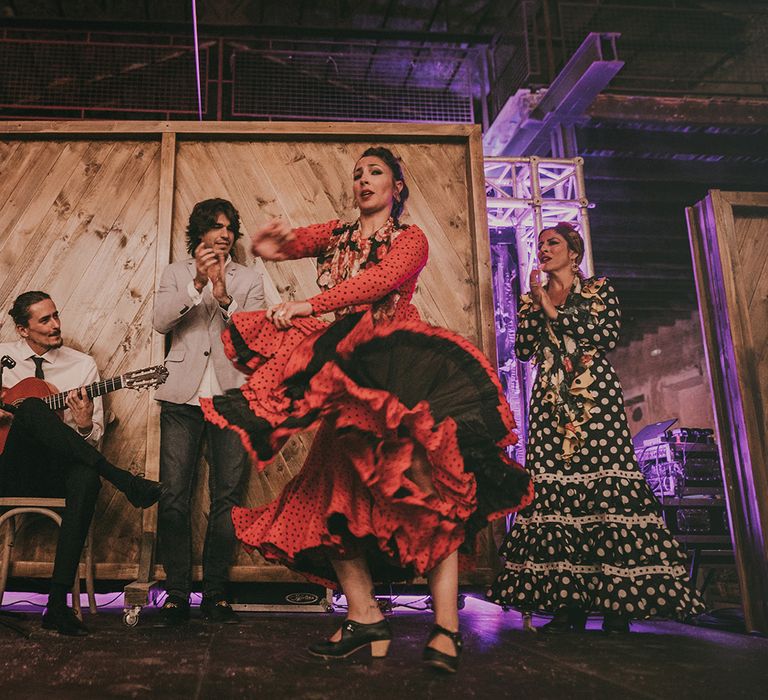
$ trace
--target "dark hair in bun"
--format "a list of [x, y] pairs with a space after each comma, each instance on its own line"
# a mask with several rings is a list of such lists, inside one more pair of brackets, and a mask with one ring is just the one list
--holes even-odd
[[364, 151], [360, 157], [373, 157], [380, 158], [391, 170], [395, 181], [400, 181], [404, 184], [402, 190], [396, 194], [392, 204], [391, 215], [395, 222], [397, 222], [404, 209], [405, 203], [409, 195], [409, 191], [403, 175], [402, 167], [398, 158], [388, 149], [384, 147], [370, 147]]

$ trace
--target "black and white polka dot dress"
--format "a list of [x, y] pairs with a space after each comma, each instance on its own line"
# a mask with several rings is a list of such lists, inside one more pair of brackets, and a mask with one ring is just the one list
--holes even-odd
[[685, 555], [663, 523], [660, 507], [636, 464], [619, 381], [605, 353], [614, 347], [618, 338], [620, 314], [614, 289], [605, 278], [577, 279], [556, 320], [549, 322], [541, 311], [534, 310], [529, 295], [522, 296], [515, 352], [520, 360], [537, 362], [538, 372], [531, 399], [526, 465], [533, 478], [535, 494], [533, 503], [519, 513], [500, 550], [507, 563], [487, 595], [495, 602], [521, 610], [553, 612], [564, 606], [577, 606], [592, 612], [614, 612], [636, 618], [663, 617], [680, 619], [703, 611], [703, 605], [688, 579]]

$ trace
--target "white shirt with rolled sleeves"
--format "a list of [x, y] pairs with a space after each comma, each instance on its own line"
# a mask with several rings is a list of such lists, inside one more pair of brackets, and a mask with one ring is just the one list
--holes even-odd
[[213, 395], [241, 386], [247, 378], [235, 368], [225, 354], [220, 336], [235, 310], [253, 311], [265, 308], [262, 277], [256, 270], [228, 260], [225, 270], [227, 291], [234, 301], [224, 310], [213, 297], [210, 282], [199, 294], [194, 287], [193, 281], [196, 271], [194, 258], [173, 263], [164, 270], [154, 303], [153, 326], [158, 333], [171, 336], [171, 345], [164, 361], [169, 372], [168, 380], [155, 392], [155, 399], [174, 403], [198, 405], [200, 397]]
[[[65, 392], [100, 381], [100, 377], [95, 361], [88, 355], [67, 346], [48, 350], [43, 356], [42, 366], [46, 382], [56, 387], [59, 392]], [[9, 389], [22, 380], [35, 376], [35, 364], [32, 359], [36, 354], [23, 339], [15, 342], [0, 343], [0, 356], [8, 355], [15, 360], [16, 366], [12, 369], [5, 369], [3, 375], [3, 388]], [[94, 409], [92, 418], [93, 426], [91, 432], [86, 435], [80, 433], [83, 438], [96, 447], [104, 434], [104, 414], [102, 398], [93, 399]], [[75, 430], [78, 430], [70, 410], [65, 408], [63, 415], [64, 422]]]

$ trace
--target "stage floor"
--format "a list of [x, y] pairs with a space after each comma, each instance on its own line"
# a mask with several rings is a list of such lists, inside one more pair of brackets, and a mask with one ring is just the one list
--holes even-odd
[[246, 613], [240, 626], [215, 626], [201, 622], [194, 607], [192, 622], [180, 629], [153, 628], [154, 610], [145, 609], [136, 628], [123, 626], [121, 608], [109, 607], [94, 616], [86, 614], [86, 622], [93, 634], [86, 638], [66, 638], [41, 629], [38, 611], [23, 624], [33, 633], [27, 640], [0, 626], [0, 687], [4, 699], [53, 697], [63, 699], [152, 697], [175, 698], [274, 698], [351, 700], [359, 698], [522, 698], [762, 698], [768, 685], [768, 639], [665, 622], [636, 623], [630, 636], [608, 637], [599, 631], [599, 620], [591, 621], [585, 634], [553, 638], [524, 631], [519, 615], [469, 597], [461, 618], [466, 647], [458, 675], [442, 676], [420, 667], [420, 655], [432, 619], [428, 613], [397, 609], [389, 618], [396, 636], [387, 658], [373, 661], [363, 651], [345, 661], [330, 663], [307, 655], [305, 645], [334, 630], [344, 613]]

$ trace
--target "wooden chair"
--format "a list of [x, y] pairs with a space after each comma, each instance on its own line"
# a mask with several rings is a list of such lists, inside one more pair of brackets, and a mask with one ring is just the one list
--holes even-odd
[[[37, 513], [52, 519], [58, 526], [62, 525], [60, 512], [65, 506], [65, 499], [61, 498], [0, 497], [0, 533], [3, 529], [3, 526], [7, 524], [0, 568], [0, 605], [3, 598], [10, 569], [10, 565], [17, 532], [16, 517], [28, 513]], [[93, 521], [88, 532], [84, 549], [85, 579], [90, 611], [94, 615], [97, 611], [94, 586], [93, 535]], [[78, 570], [72, 590], [73, 608], [78, 617], [82, 619], [80, 600], [80, 571]]]

